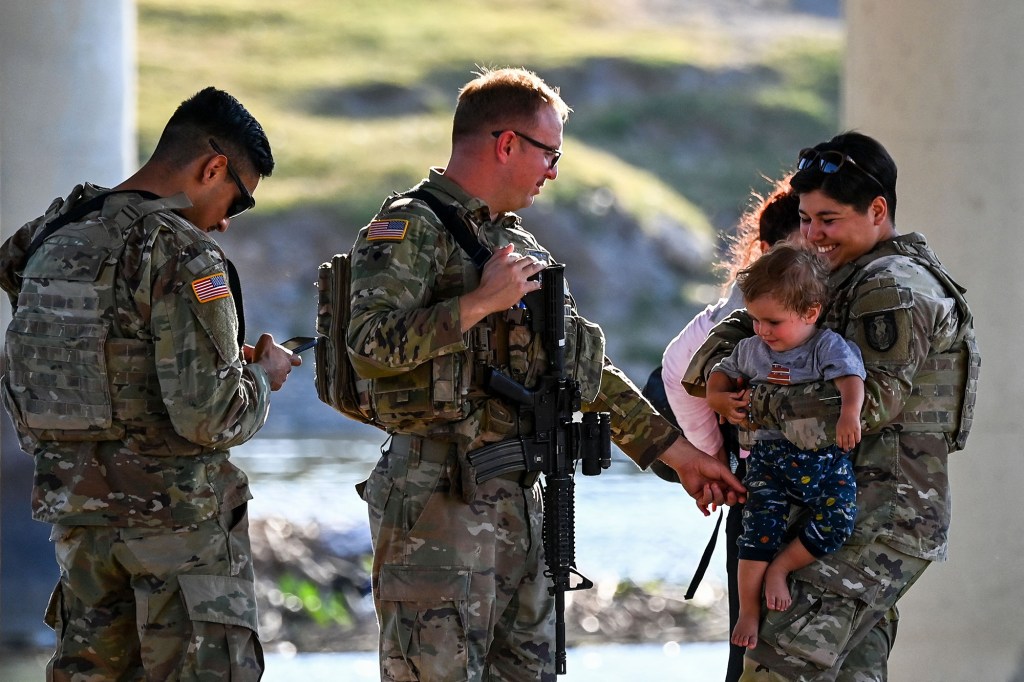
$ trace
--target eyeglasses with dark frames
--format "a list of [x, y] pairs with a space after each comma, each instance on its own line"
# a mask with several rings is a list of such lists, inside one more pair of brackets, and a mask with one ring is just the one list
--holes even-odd
[[227, 163], [226, 167], [227, 171], [239, 190], [240, 196], [232, 202], [228, 209], [227, 218], [231, 219], [251, 209], [255, 206], [255, 200], [238, 175], [232, 167], [230, 160], [220, 147], [216, 143], [213, 138], [209, 138], [209, 144], [216, 153], [225, 156]]
[[817, 162], [818, 169], [825, 174], [836, 174], [847, 162], [876, 183], [884, 191], [885, 187], [875, 176], [857, 164], [853, 158], [839, 150], [818, 151], [812, 148], [805, 148], [799, 152], [797, 170], [804, 170], [809, 168]]
[[[513, 129], [511, 132], [520, 137], [533, 146], [543, 151], [552, 155], [552, 157], [549, 165], [549, 169], [554, 169], [563, 153], [560, 149], [547, 145], [523, 133]], [[500, 130], [491, 132], [493, 137], [498, 138], [505, 131]]]

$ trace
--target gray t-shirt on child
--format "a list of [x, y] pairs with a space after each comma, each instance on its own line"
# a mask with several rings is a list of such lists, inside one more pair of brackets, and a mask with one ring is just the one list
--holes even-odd
[[[827, 381], [840, 377], [854, 375], [865, 380], [866, 374], [860, 350], [856, 345], [830, 329], [820, 329], [803, 344], [790, 350], [779, 352], [772, 351], [758, 336], [747, 337], [739, 342], [733, 352], [714, 367], [713, 371], [720, 371], [733, 378], [745, 377], [750, 385], [765, 383], [787, 385]], [[779, 430], [759, 429], [754, 434], [754, 440], [770, 440], [785, 438]]]

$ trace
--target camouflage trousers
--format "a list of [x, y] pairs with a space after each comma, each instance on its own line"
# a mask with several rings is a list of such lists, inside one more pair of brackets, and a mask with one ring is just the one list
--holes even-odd
[[930, 565], [930, 561], [905, 554], [878, 542], [867, 545], [844, 546], [837, 552], [791, 574], [789, 584], [793, 599], [793, 605], [785, 612], [762, 610], [766, 615], [761, 624], [757, 647], [746, 654], [741, 682], [884, 682], [887, 678], [887, 659], [895, 639], [899, 616], [896, 604]]
[[453, 493], [453, 478], [459, 474], [453, 450], [441, 444], [425, 441], [423, 452], [410, 453], [394, 447], [383, 455], [360, 493], [368, 504], [374, 554], [372, 574], [374, 598], [380, 630], [380, 679], [395, 682], [528, 681], [555, 679], [552, 645], [554, 637], [553, 599], [548, 593], [548, 579], [543, 575], [542, 502], [539, 485], [524, 489], [516, 482], [497, 477], [479, 485], [469, 504]]
[[47, 667], [47, 680], [86, 682], [114, 680], [192, 681], [259, 680], [263, 670], [263, 652], [257, 636], [257, 613], [246, 509], [244, 504], [220, 518], [175, 529], [55, 525], [51, 534], [61, 575], [47, 610], [46, 621], [57, 633], [57, 648]]

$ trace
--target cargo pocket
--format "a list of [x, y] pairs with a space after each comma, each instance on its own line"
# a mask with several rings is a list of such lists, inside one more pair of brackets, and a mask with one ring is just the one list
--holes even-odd
[[393, 679], [405, 679], [411, 673], [417, 675], [410, 679], [466, 679], [451, 676], [468, 668], [467, 634], [468, 630], [468, 602], [471, 573], [467, 567], [424, 567], [401, 565], [384, 565], [381, 570], [379, 581], [382, 645], [382, 664], [393, 673]]
[[822, 564], [816, 564], [792, 574], [793, 607], [786, 611], [769, 611], [761, 628], [762, 639], [779, 649], [823, 669], [832, 667], [846, 647], [853, 632], [866, 608], [874, 603], [880, 589], [878, 582], [858, 567], [843, 563], [837, 573], [833, 567], [827, 567], [832, 573], [828, 575], [821, 575]]
[[394, 480], [384, 471], [380, 471], [379, 468], [374, 470], [368, 478], [356, 486], [357, 492], [367, 505], [372, 541], [376, 544], [387, 505], [395, 486]]
[[254, 586], [248, 580], [223, 576], [187, 574], [179, 577], [179, 583], [193, 629], [191, 639], [181, 669], [181, 679], [202, 679], [206, 676], [223, 676], [225, 669], [230, 671], [229, 680], [256, 681], [261, 677], [264, 667], [263, 651], [257, 635], [258, 625], [257, 609]]

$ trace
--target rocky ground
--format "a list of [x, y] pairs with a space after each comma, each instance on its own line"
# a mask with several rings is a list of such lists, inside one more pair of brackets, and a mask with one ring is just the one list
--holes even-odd
[[[345, 536], [322, 529], [316, 524], [298, 525], [283, 519], [254, 519], [251, 531], [261, 617], [261, 637], [268, 650], [311, 652], [369, 650], [376, 648], [377, 629], [369, 589], [369, 555], [363, 551], [351, 552], [346, 548], [362, 543], [346, 543]], [[722, 590], [704, 585], [693, 600], [684, 600], [685, 585], [639, 585], [627, 579], [616, 583], [600, 583], [590, 590], [567, 593], [567, 644], [711, 641], [726, 639], [728, 628], [728, 605]]]

